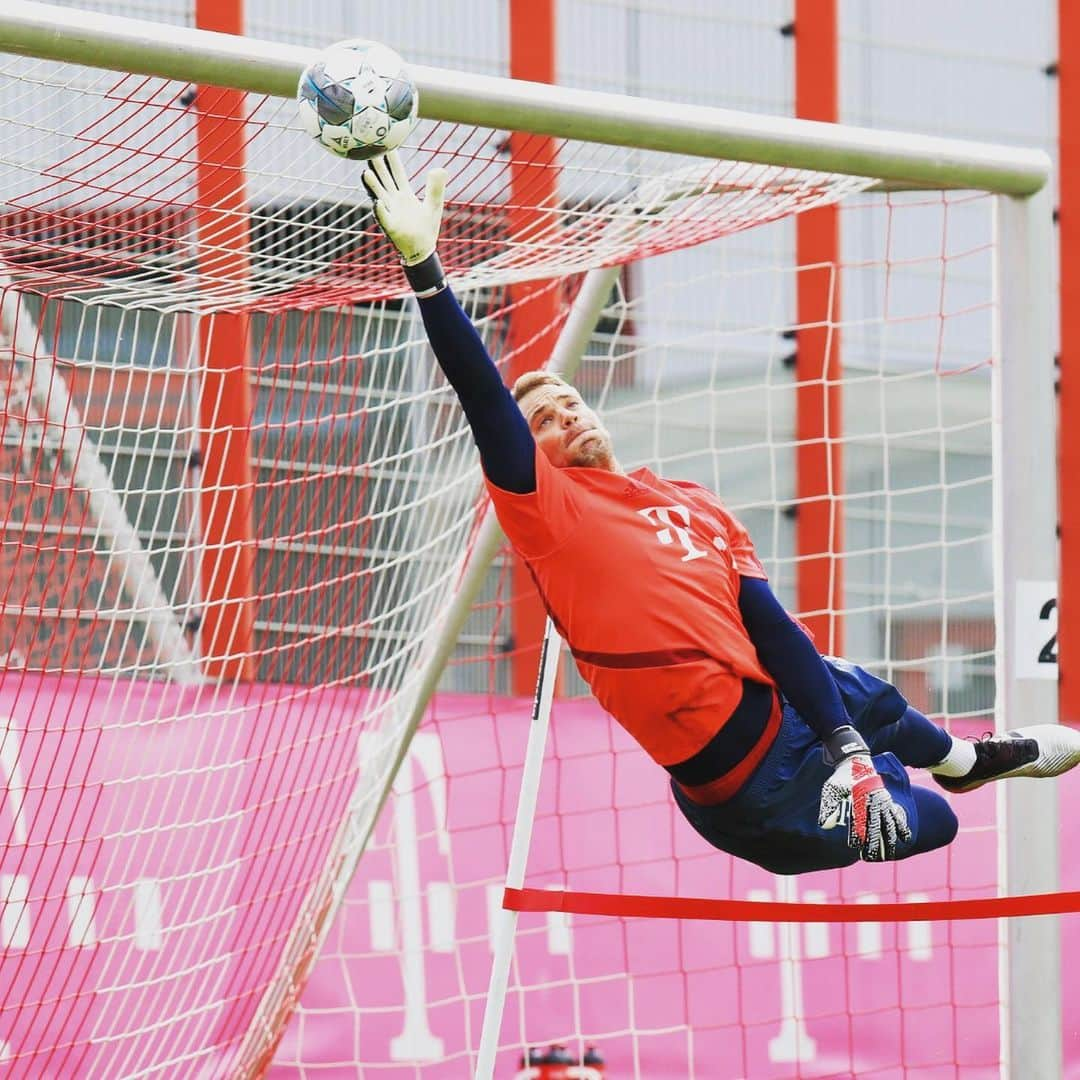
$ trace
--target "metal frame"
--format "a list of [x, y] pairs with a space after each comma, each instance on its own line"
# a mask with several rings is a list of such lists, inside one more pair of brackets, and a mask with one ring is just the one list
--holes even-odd
[[[998, 730], [1057, 720], [1056, 664], [1037, 676], [1025, 650], [1039, 650], [1040, 639], [1025, 628], [1039, 627], [1038, 611], [1024, 610], [1035, 593], [1024, 584], [1057, 580], [1054, 362], [1051, 305], [1053, 287], [1050, 191], [1045, 190], [1031, 199], [997, 199], [994, 294], [997, 302], [993, 403], [994, 547], [997, 699], [995, 709]], [[1002, 1074], [1015, 1080], [1062, 1075], [1060, 932], [1058, 917], [1001, 920]], [[997, 784], [996, 793], [1006, 822], [1005, 841], [999, 854], [1001, 891], [1011, 894], [1045, 893], [1058, 891], [1058, 791], [1054, 783]]]
[[[798, 509], [794, 523], [796, 557], [796, 610], [823, 652], [844, 655], [844, 529], [845, 525], [842, 354], [843, 325], [840, 250], [840, 209], [833, 201], [795, 216], [795, 294], [796, 298], [795, 365], [795, 480]], [[836, 122], [839, 118], [838, 12], [836, 0], [796, 0], [794, 41], [795, 69], [795, 110], [799, 117]]]
[[[675, 110], [666, 102], [412, 65], [410, 70], [420, 92], [420, 114], [425, 118], [640, 148], [880, 178], [892, 187], [969, 188], [1004, 194], [1031, 195], [1042, 187], [1050, 173], [1051, 161], [1044, 151], [870, 129], [688, 105]], [[314, 49], [144, 21], [21, 0], [6, 0], [0, 19], [0, 51], [289, 97], [293, 97], [301, 70], [318, 52]]]
[[[524, 236], [542, 234], [549, 208], [558, 205], [559, 170], [557, 141], [551, 137], [538, 137], [529, 132], [511, 131], [509, 135], [509, 232]], [[561, 302], [559, 291], [551, 280], [517, 282], [509, 286], [511, 305], [508, 318], [506, 350], [510, 358], [507, 383], [526, 371], [543, 367], [553, 344]], [[509, 0], [509, 73], [512, 79], [552, 84], [556, 81], [556, 23], [555, 0]], [[510, 587], [512, 595], [510, 627], [514, 650], [509, 658], [511, 693], [526, 697], [532, 690], [545, 631], [547, 614], [530, 573], [521, 557], [512, 557]], [[556, 676], [556, 693], [562, 691]]]
[[[1049, 326], [1050, 266], [1049, 157], [1042, 151], [686, 106], [675, 111], [666, 103], [416, 66], [411, 70], [421, 93], [421, 113], [425, 118], [686, 154], [873, 177], [885, 188], [968, 188], [1033, 199], [998, 199], [997, 289], [1001, 327], [995, 385], [995, 513], [998, 620], [999, 720], [1004, 723], [1050, 722], [1056, 714], [1056, 684], [1017, 674], [1018, 582], [1056, 578], [1052, 362]], [[0, 17], [0, 51], [291, 97], [300, 71], [316, 50], [16, 0], [8, 0]], [[323, 886], [315, 890], [283, 957], [281, 976], [268, 990], [241, 1060], [251, 1070], [264, 1060], [279, 1010], [302, 983], [341, 889], [351, 875], [465, 616], [500, 534], [491, 519], [483, 525], [459, 592], [428, 640], [423, 671], [404, 695], [401, 744], [387, 748], [387, 788], [343, 825], [341, 839]], [[1060, 1075], [1060, 1015], [1047, 1003], [1058, 960], [1056, 918], [1013, 920], [1007, 927], [1009, 949], [1003, 951], [1009, 1012], [1003, 1050], [1010, 1076]], [[1050, 784], [1024, 787], [1022, 800], [1007, 800], [1008, 844], [1003, 880], [1010, 893], [1056, 888], [1056, 792]], [[591, 327], [585, 314], [563, 330], [568, 341], [584, 327]]]

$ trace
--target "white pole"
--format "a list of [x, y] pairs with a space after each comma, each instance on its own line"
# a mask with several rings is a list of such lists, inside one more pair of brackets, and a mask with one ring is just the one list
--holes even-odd
[[174, 609], [125, 510], [92, 439], [85, 433], [82, 417], [52, 356], [37, 350], [39, 337], [34, 320], [8, 275], [0, 267], [0, 344], [12, 351], [14, 363], [29, 368], [29, 397], [60, 435], [60, 450], [72, 472], [74, 484], [85, 491], [91, 515], [101, 533], [110, 540], [109, 563], [118, 567], [124, 592], [131, 602], [134, 617], [146, 625], [155, 647], [155, 660], [163, 675], [183, 684], [201, 681], [197, 660], [188, 645]]
[[[546, 623], [524, 766], [506, 879], [507, 888], [521, 888], [523, 881], [532, 833], [542, 765], [557, 672], [561, 642], [549, 617]], [[492, 1080], [514, 946], [517, 912], [501, 908], [495, 930], [492, 966], [475, 1075], [475, 1080]]]
[[[1051, 632], [1041, 612], [1054, 596], [1057, 577], [1055, 403], [1051, 299], [1053, 286], [1050, 195], [1047, 189], [1028, 199], [997, 198], [994, 295], [997, 301], [994, 383], [994, 511], [996, 626], [996, 715], [998, 730], [1057, 721], [1057, 664], [1038, 661]], [[1039, 1077], [1051, 1080], [1062, 1075], [1060, 930], [1058, 917], [1028, 917], [1001, 921], [1002, 1073], [1011, 1080]], [[999, 856], [1001, 891], [1014, 894], [1058, 891], [1058, 791], [1056, 782], [1017, 780], [997, 785], [998, 806], [1004, 808], [1005, 833]]]

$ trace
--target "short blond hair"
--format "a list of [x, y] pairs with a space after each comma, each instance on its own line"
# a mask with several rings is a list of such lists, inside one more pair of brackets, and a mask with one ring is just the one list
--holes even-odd
[[515, 402], [520, 402], [523, 397], [536, 387], [544, 385], [565, 386], [572, 386], [567, 381], [555, 372], [543, 370], [531, 370], [520, 375], [516, 380], [512, 389], [512, 395]]

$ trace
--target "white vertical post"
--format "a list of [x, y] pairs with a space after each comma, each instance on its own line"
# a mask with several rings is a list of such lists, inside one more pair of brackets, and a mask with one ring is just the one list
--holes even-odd
[[[557, 672], [561, 641], [550, 618], [546, 622], [526, 753], [506, 879], [507, 888], [522, 887], [533, 827], [542, 763]], [[492, 967], [481, 1035], [475, 1080], [492, 1080], [513, 951], [517, 919], [516, 912], [501, 907], [494, 936]]]
[[[996, 200], [995, 295], [997, 304], [994, 387], [994, 513], [996, 629], [996, 717], [998, 729], [1057, 721], [1056, 664], [1039, 668], [1027, 662], [1040, 651], [1038, 612], [1021, 610], [1033, 593], [1030, 584], [1057, 579], [1055, 403], [1051, 313], [1052, 261], [1050, 194], [1046, 188], [1027, 199], [1000, 197]], [[1062, 1076], [1060, 930], [1057, 916], [1002, 920], [1002, 1074], [1012, 1079]], [[1058, 890], [1058, 791], [1055, 782], [1020, 781], [996, 785], [1000, 808], [1004, 808], [1005, 838], [1000, 850], [1001, 890], [1013, 895]]]

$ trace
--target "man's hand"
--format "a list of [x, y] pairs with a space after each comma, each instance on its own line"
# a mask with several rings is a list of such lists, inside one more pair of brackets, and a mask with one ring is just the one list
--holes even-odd
[[361, 178], [373, 197], [376, 217], [385, 234], [398, 251], [406, 267], [418, 265], [435, 253], [439, 233], [447, 175], [445, 169], [434, 169], [427, 175], [423, 202], [419, 200], [411, 189], [406, 172], [396, 151], [391, 151], [385, 155], [371, 159]]
[[903, 807], [894, 802], [881, 777], [875, 770], [869, 750], [861, 736], [850, 725], [837, 729], [824, 743], [824, 757], [827, 765], [834, 766], [833, 773], [823, 786], [819, 814], [819, 826], [824, 829], [848, 825], [848, 846], [859, 851], [860, 858], [866, 861], [884, 861], [895, 858], [898, 840], [911, 840], [911, 833]]

